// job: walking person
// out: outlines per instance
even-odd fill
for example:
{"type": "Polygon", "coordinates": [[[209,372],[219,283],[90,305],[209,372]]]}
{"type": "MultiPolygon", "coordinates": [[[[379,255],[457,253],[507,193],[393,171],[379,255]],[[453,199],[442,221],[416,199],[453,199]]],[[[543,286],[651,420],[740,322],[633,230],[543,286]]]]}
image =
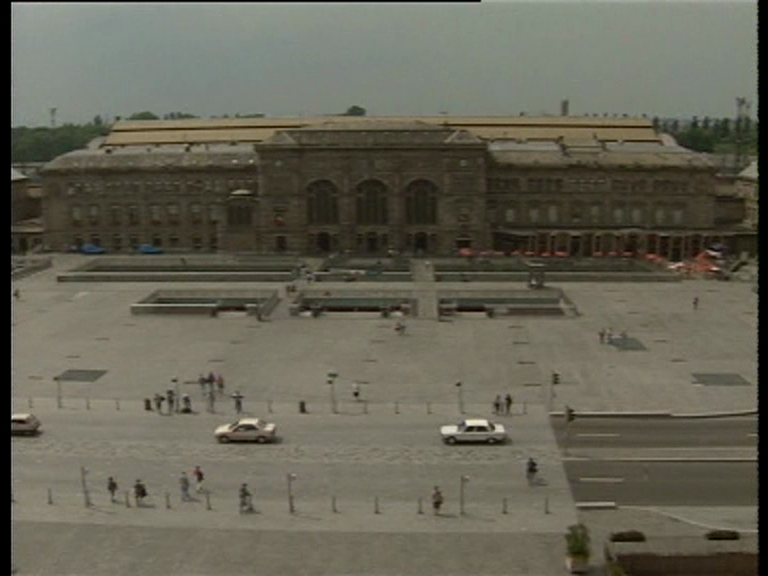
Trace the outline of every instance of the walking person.
{"type": "Polygon", "coordinates": [[[190,483],[189,478],[186,472],[182,472],[182,473],[179,479],[179,483],[181,494],[181,500],[184,502],[192,500],[189,493],[190,483]]]}
{"type": "Polygon", "coordinates": [[[198,382],[201,388],[201,392],[204,398],[205,397],[207,380],[203,373],[199,374],[198,382]]]}
{"type": "Polygon", "coordinates": [[[501,414],[502,403],[501,396],[497,395],[493,403],[493,408],[494,414],[498,415],[501,414]]]}
{"type": "Polygon", "coordinates": [[[251,512],[255,512],[252,501],[252,496],[248,488],[247,483],[242,483],[239,493],[239,507],[240,513],[251,512]]]}
{"type": "Polygon", "coordinates": [[[432,501],[433,511],[434,515],[438,515],[441,507],[444,501],[443,496],[438,486],[435,486],[433,492],[432,497],[432,501]]]}
{"type": "Polygon", "coordinates": [[[195,467],[192,473],[195,478],[196,482],[196,486],[195,488],[196,492],[201,493],[204,489],[204,474],[202,470],[199,465],[195,467]]]}
{"type": "Polygon", "coordinates": [[[212,388],[208,391],[207,396],[208,403],[207,404],[208,412],[213,413],[215,412],[215,395],[213,390],[212,388]]]}
{"type": "Polygon", "coordinates": [[[235,410],[237,414],[242,414],[242,407],[243,395],[237,389],[231,396],[234,400],[235,410]]]}
{"type": "Polygon", "coordinates": [[[161,409],[162,411],[162,406],[164,399],[164,398],[161,394],[157,393],[156,393],[154,397],[155,404],[158,414],[162,414],[161,409]]]}
{"type": "Polygon", "coordinates": [[[20,291],[18,288],[14,290],[13,294],[14,298],[18,301],[20,300],[20,291]]]}
{"type": "Polygon", "coordinates": [[[168,405],[168,411],[169,415],[173,413],[174,409],[175,396],[175,392],[171,389],[168,389],[166,393],[166,397],[168,405]]]}
{"type": "Polygon", "coordinates": [[[216,377],[215,382],[219,394],[223,395],[224,391],[225,384],[223,376],[219,373],[216,377]]]}
{"type": "Polygon", "coordinates": [[[360,393],[360,389],[359,384],[356,382],[352,384],[352,390],[355,401],[359,401],[360,393]]]}
{"type": "Polygon", "coordinates": [[[699,303],[699,299],[698,297],[694,297],[693,302],[693,309],[694,311],[698,309],[699,303]]]}
{"type": "Polygon", "coordinates": [[[508,392],[505,397],[505,411],[506,415],[510,415],[511,409],[513,402],[513,398],[508,392]]]}
{"type": "Polygon", "coordinates": [[[189,394],[184,393],[181,398],[182,404],[181,412],[187,414],[192,413],[191,403],[191,399],[189,394]]]}
{"type": "Polygon", "coordinates": [[[109,476],[107,483],[107,489],[110,494],[110,501],[114,503],[116,500],[115,495],[118,489],[118,485],[112,476],[109,476]]]}
{"type": "Polygon", "coordinates": [[[598,333],[600,345],[605,343],[606,334],[606,330],[603,328],[602,327],[598,333]]]}
{"type": "Polygon", "coordinates": [[[534,485],[538,471],[538,466],[535,460],[530,456],[526,465],[526,477],[529,485],[534,485]]]}
{"type": "Polygon", "coordinates": [[[142,507],[144,500],[148,494],[147,490],[145,486],[141,481],[142,480],[137,479],[134,485],[134,494],[136,502],[136,507],[142,507]]]}

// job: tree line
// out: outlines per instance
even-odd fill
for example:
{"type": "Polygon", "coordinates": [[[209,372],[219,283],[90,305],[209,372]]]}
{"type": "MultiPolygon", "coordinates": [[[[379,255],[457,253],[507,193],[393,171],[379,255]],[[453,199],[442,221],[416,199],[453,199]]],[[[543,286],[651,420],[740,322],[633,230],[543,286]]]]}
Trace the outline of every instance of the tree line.
{"type": "MultiPolygon", "coordinates": [[[[706,117],[700,120],[695,116],[689,121],[652,118],[653,126],[657,131],[671,134],[681,146],[700,152],[731,154],[735,153],[740,142],[743,155],[757,155],[758,121],[747,118],[736,119],[726,118],[713,119],[706,117]]],[[[94,138],[106,136],[112,127],[97,115],[92,121],[83,125],[68,124],[58,127],[12,127],[12,163],[46,162],[68,152],[86,147],[94,138]]],[[[198,118],[194,115],[178,111],[166,113],[161,117],[149,111],[133,113],[127,120],[173,120],[198,118]]],[[[366,116],[366,109],[355,104],[340,115],[346,116],[366,116]]],[[[264,117],[263,113],[249,114],[235,114],[232,118],[255,118],[264,117]]],[[[224,113],[221,118],[231,117],[224,113]]],[[[115,122],[122,118],[117,116],[115,122]]]]}

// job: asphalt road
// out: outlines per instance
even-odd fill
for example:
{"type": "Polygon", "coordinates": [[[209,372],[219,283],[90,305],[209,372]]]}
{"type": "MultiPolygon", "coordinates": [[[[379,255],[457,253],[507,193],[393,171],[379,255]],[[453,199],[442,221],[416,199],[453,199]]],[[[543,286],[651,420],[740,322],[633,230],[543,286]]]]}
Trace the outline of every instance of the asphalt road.
{"type": "Polygon", "coordinates": [[[565,466],[576,502],[615,502],[620,505],[654,506],[756,506],[758,490],[757,462],[620,462],[605,460],[601,461],[566,461],[565,466]]]}
{"type": "Polygon", "coordinates": [[[757,447],[758,417],[711,418],[693,419],[663,418],[581,418],[577,415],[575,420],[566,425],[564,418],[556,417],[550,419],[559,445],[570,448],[653,447],[663,448],[670,447],[703,448],[726,447],[757,447]]]}

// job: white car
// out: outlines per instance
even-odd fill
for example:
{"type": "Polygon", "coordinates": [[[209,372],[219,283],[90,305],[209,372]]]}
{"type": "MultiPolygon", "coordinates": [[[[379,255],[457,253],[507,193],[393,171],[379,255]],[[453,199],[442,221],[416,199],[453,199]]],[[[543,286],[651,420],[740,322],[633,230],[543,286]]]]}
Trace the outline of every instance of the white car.
{"type": "Polygon", "coordinates": [[[254,442],[261,443],[274,442],[276,437],[276,425],[273,423],[269,423],[257,418],[245,418],[230,424],[226,424],[218,427],[215,431],[215,436],[220,443],[235,442],[239,441],[246,442],[254,442]]]}
{"type": "Polygon", "coordinates": [[[26,413],[20,413],[11,415],[11,435],[35,435],[39,433],[41,424],[38,418],[32,414],[26,413]]]}
{"type": "Polygon", "coordinates": [[[460,421],[458,425],[451,425],[443,426],[439,429],[444,442],[451,445],[461,442],[482,442],[490,444],[501,443],[508,440],[508,435],[503,425],[493,423],[485,419],[468,419],[460,421]]]}

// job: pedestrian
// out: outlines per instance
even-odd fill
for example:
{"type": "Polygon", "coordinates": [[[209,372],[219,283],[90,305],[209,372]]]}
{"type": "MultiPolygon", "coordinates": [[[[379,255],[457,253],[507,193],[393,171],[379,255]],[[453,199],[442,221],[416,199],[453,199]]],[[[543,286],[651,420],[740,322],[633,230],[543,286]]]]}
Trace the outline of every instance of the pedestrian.
{"type": "Polygon", "coordinates": [[[505,411],[506,415],[509,415],[511,411],[512,403],[513,405],[513,399],[512,397],[508,392],[505,397],[505,411]]]}
{"type": "Polygon", "coordinates": [[[211,388],[207,394],[208,405],[207,403],[208,412],[213,413],[215,412],[215,396],[213,391],[211,388]]]}
{"type": "Polygon", "coordinates": [[[353,398],[354,396],[355,402],[359,400],[360,393],[360,389],[359,384],[356,382],[352,384],[353,398]]]}
{"type": "Polygon", "coordinates": [[[162,405],[164,400],[164,398],[161,394],[157,393],[156,393],[154,397],[155,404],[158,414],[161,414],[162,405]]]}
{"type": "Polygon", "coordinates": [[[497,395],[493,403],[493,410],[496,415],[500,414],[501,412],[502,403],[501,396],[497,395]]]}
{"type": "Polygon", "coordinates": [[[606,331],[606,342],[610,344],[612,342],[613,336],[613,332],[611,328],[607,328],[606,331]]]}
{"type": "Polygon", "coordinates": [[[529,485],[534,485],[535,481],[538,470],[538,466],[535,460],[530,456],[526,465],[526,477],[529,485]]]}
{"type": "Polygon", "coordinates": [[[252,502],[252,496],[248,488],[247,483],[242,483],[239,493],[239,507],[241,513],[248,512],[254,512],[254,508],[252,502]]]}
{"type": "Polygon", "coordinates": [[[219,393],[223,395],[225,385],[223,376],[219,373],[216,377],[215,382],[216,385],[219,393]]]}
{"type": "Polygon", "coordinates": [[[110,494],[110,501],[114,503],[116,501],[115,496],[118,489],[118,485],[112,476],[109,476],[107,484],[107,488],[110,494]]]}
{"type": "Polygon", "coordinates": [[[20,300],[20,291],[18,288],[14,290],[13,295],[14,297],[17,301],[20,300]]]}
{"type": "Polygon", "coordinates": [[[175,393],[172,389],[168,389],[170,390],[167,390],[166,395],[168,406],[168,411],[169,415],[173,413],[174,407],[175,397],[175,393]]]}
{"type": "Polygon", "coordinates": [[[195,488],[198,493],[202,492],[204,488],[204,474],[202,470],[199,465],[195,467],[192,473],[195,478],[196,482],[196,486],[195,488]]]}
{"type": "Polygon", "coordinates": [[[179,482],[181,494],[181,500],[185,502],[191,500],[189,492],[190,482],[186,472],[182,472],[182,473],[179,479],[179,482]]]}
{"type": "Polygon", "coordinates": [[[438,515],[441,507],[444,501],[443,496],[438,486],[435,486],[433,491],[432,498],[433,514],[438,515]]]}
{"type": "Polygon", "coordinates": [[[205,376],[201,372],[199,375],[198,382],[200,385],[203,396],[205,396],[206,386],[207,381],[205,376]]]}
{"type": "Polygon", "coordinates": [[[216,380],[216,378],[213,372],[211,371],[208,376],[207,378],[207,382],[211,388],[215,384],[216,380]]]}
{"type": "Polygon", "coordinates": [[[145,486],[141,481],[142,480],[137,479],[134,485],[134,493],[136,501],[136,506],[138,507],[142,506],[144,499],[148,496],[147,490],[145,486]]]}
{"type": "Polygon", "coordinates": [[[693,309],[694,311],[698,309],[699,303],[699,299],[698,297],[694,297],[693,302],[693,309]]]}
{"type": "Polygon", "coordinates": [[[605,341],[606,335],[606,330],[603,328],[602,327],[598,333],[600,342],[602,345],[605,341]]]}
{"type": "Polygon", "coordinates": [[[237,414],[242,414],[242,405],[243,395],[237,389],[231,396],[234,400],[235,409],[237,414]]]}
{"type": "Polygon", "coordinates": [[[189,394],[183,394],[182,397],[182,407],[181,412],[187,414],[192,413],[191,403],[191,399],[189,395],[189,394]]]}

